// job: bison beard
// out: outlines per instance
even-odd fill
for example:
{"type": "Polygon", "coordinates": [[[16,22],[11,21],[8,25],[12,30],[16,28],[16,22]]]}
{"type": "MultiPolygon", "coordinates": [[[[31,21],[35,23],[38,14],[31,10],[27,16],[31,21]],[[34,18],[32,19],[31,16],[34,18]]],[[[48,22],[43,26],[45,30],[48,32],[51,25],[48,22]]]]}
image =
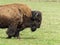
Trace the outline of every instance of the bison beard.
{"type": "Polygon", "coordinates": [[[12,37],[16,37],[21,38],[19,36],[19,32],[22,31],[24,31],[22,30],[28,27],[30,27],[32,32],[36,31],[37,28],[40,28],[42,19],[42,15],[40,11],[30,11],[32,12],[32,16],[33,17],[29,18],[25,16],[24,15],[24,19],[22,20],[24,20],[22,24],[23,25],[18,25],[18,27],[14,36],[12,37]]]}

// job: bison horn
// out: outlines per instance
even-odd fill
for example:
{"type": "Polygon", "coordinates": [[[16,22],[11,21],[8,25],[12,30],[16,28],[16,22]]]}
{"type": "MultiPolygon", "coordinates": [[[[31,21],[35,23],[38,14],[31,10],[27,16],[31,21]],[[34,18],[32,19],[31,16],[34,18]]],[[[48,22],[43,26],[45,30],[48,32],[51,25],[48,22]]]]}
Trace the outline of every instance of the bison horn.
{"type": "Polygon", "coordinates": [[[37,18],[38,14],[37,12],[35,16],[36,16],[37,18]]]}

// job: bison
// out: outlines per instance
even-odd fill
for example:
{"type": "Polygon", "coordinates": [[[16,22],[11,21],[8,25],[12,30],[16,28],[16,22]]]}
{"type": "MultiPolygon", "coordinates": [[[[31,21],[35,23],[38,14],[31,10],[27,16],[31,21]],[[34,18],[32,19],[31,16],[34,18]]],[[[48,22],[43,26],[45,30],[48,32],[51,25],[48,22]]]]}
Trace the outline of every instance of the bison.
{"type": "MultiPolygon", "coordinates": [[[[32,17],[30,18],[26,17],[28,16],[23,16],[23,20],[24,20],[22,24],[20,26],[18,23],[17,29],[15,33],[15,35],[13,35],[13,37],[21,38],[19,36],[19,32],[24,30],[26,28],[31,28],[32,33],[33,32],[36,31],[37,28],[40,28],[42,20],[42,15],[40,11],[38,11],[34,10],[36,11],[31,11],[32,13],[32,17]]],[[[9,37],[10,39],[11,37],[12,36],[9,37]]]]}
{"type": "Polygon", "coordinates": [[[8,37],[7,38],[9,38],[11,36],[15,35],[16,30],[17,32],[18,25],[21,25],[23,22],[23,16],[25,16],[29,18],[30,18],[32,14],[31,13],[31,9],[27,6],[24,4],[10,4],[6,5],[0,5],[0,28],[8,28],[7,33],[8,37]]]}

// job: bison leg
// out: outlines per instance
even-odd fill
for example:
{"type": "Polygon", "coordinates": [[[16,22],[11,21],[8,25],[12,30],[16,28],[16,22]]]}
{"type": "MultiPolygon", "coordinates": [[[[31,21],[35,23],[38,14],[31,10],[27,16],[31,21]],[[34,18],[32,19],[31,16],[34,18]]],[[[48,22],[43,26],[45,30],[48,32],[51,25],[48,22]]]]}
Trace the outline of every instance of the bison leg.
{"type": "Polygon", "coordinates": [[[17,27],[17,23],[13,22],[14,23],[10,24],[8,29],[6,33],[7,33],[8,37],[6,38],[11,38],[14,34],[15,36],[15,34],[17,27]]]}
{"type": "Polygon", "coordinates": [[[19,27],[16,31],[14,36],[12,37],[17,37],[17,39],[20,39],[19,34],[20,30],[19,27]]]}
{"type": "Polygon", "coordinates": [[[18,37],[16,38],[20,39],[19,33],[21,30],[22,32],[25,27],[26,26],[24,26],[20,26],[20,28],[17,28],[17,29],[14,36],[12,37],[18,37]]]}
{"type": "Polygon", "coordinates": [[[20,28],[17,28],[17,29],[14,36],[12,37],[18,37],[16,38],[20,39],[19,34],[20,31],[24,31],[22,30],[26,27],[23,25],[19,25],[18,27],[20,28]]]}

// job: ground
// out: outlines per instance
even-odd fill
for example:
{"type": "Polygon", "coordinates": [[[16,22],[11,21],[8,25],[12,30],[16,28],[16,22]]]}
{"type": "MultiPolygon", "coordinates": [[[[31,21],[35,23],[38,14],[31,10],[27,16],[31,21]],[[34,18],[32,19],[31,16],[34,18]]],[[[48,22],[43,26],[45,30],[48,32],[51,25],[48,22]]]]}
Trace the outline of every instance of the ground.
{"type": "MultiPolygon", "coordinates": [[[[7,36],[5,32],[6,32],[7,29],[0,29],[0,45],[60,45],[60,3],[58,2],[23,2],[24,3],[25,3],[31,7],[31,9],[38,10],[40,10],[42,13],[42,18],[43,16],[41,28],[37,29],[37,31],[33,32],[31,32],[29,28],[26,29],[20,33],[20,35],[21,39],[11,38],[13,39],[6,39],[7,36]]],[[[5,2],[2,0],[0,2],[0,4],[5,4],[18,2],[20,1],[14,1],[16,2],[12,1],[8,2],[10,1],[7,2],[6,0],[5,2]]],[[[21,3],[22,3],[22,2],[21,2],[21,3]]]]}

